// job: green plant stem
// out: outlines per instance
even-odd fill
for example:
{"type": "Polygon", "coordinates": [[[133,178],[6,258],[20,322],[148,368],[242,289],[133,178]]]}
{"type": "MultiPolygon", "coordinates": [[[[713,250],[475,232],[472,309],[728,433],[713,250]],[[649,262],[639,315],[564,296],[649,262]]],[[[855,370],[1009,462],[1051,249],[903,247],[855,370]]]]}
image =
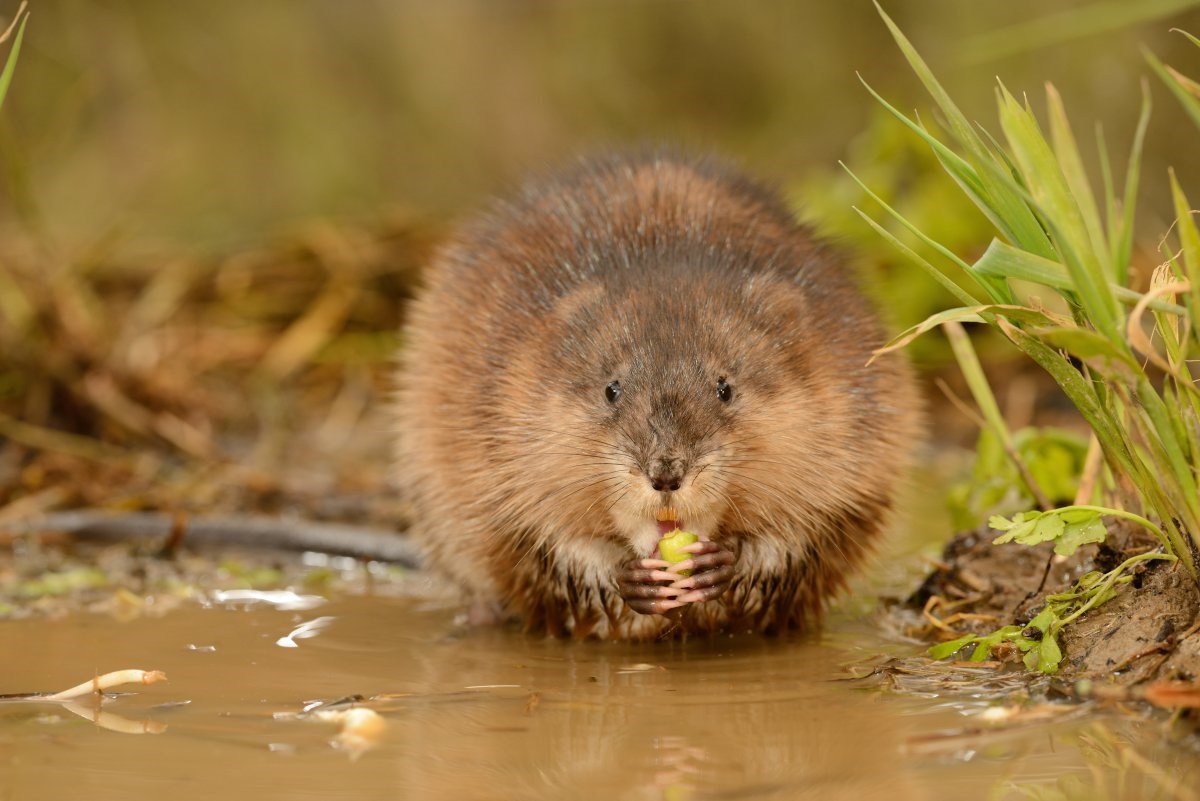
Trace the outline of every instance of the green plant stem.
{"type": "Polygon", "coordinates": [[[1109,572],[1104,580],[1090,589],[1092,595],[1078,610],[1059,620],[1055,633],[1059,630],[1099,604],[1114,584],[1130,566],[1140,562],[1158,560],[1177,561],[1175,556],[1165,553],[1147,552],[1131,557],[1109,572]]]}
{"type": "Polygon", "coordinates": [[[1106,516],[1121,518],[1137,524],[1151,531],[1159,541],[1164,548],[1170,548],[1170,543],[1162,529],[1146,518],[1129,511],[1093,505],[1073,505],[1056,509],[1056,513],[1076,510],[1083,511],[1094,511],[1106,516]]]}
{"type": "Polygon", "coordinates": [[[1050,501],[1025,464],[1008,429],[968,335],[960,322],[949,321],[942,324],[950,345],[962,372],[987,424],[999,438],[1005,451],[1014,465],[1022,481],[1041,510],[1046,511],[1052,508],[1050,501]]]}

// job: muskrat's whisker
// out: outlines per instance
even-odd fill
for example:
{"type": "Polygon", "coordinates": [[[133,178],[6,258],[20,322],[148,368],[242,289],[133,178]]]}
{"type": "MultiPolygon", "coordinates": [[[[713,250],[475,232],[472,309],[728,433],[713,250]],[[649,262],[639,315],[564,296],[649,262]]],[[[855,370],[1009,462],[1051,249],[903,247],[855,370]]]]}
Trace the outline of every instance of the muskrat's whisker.
{"type": "Polygon", "coordinates": [[[627,495],[629,491],[628,487],[626,487],[614,499],[604,510],[605,513],[611,512],[612,508],[627,495]]]}

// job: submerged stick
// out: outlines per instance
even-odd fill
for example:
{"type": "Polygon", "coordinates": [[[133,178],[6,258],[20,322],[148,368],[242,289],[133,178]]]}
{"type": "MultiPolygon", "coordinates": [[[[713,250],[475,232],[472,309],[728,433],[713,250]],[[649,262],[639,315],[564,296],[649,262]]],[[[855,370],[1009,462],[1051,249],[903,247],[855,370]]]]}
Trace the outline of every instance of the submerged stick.
{"type": "MultiPolygon", "coordinates": [[[[182,541],[207,545],[225,545],[295,551],[313,551],[393,563],[413,568],[419,567],[420,559],[418,550],[406,537],[390,530],[365,526],[250,516],[184,518],[182,541]]],[[[47,515],[0,525],[0,533],[27,534],[45,531],[62,532],[86,539],[115,540],[167,538],[178,523],[173,515],[161,513],[113,513],[90,510],[81,510],[47,515]]]]}

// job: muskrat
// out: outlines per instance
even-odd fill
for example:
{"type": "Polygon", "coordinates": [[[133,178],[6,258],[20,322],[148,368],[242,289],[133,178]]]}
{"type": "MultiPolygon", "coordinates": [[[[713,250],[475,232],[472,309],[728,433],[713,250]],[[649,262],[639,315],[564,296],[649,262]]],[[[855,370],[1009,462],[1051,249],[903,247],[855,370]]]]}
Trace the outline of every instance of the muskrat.
{"type": "Polygon", "coordinates": [[[594,158],[524,187],[515,197],[470,221],[440,249],[409,312],[397,378],[398,480],[414,506],[411,535],[424,547],[429,567],[458,583],[471,601],[471,619],[517,619],[528,630],[560,636],[643,639],[689,633],[785,631],[810,624],[878,540],[919,432],[917,392],[907,363],[893,353],[867,363],[884,340],[881,326],[838,256],[797,224],[778,196],[716,161],[652,153],[594,158]],[[656,557],[663,517],[672,514],[701,538],[674,567],[656,557]]]}

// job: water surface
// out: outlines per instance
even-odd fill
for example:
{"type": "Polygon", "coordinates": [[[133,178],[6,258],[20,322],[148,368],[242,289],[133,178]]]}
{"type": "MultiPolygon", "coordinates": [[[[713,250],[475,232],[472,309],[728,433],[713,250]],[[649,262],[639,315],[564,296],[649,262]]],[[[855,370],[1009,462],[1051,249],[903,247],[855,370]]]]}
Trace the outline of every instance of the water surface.
{"type": "Polygon", "coordinates": [[[1200,759],[1193,748],[1163,741],[1158,721],[1095,715],[982,736],[972,733],[989,702],[884,693],[855,687],[843,668],[882,646],[879,631],[845,608],[820,635],[774,639],[740,638],[645,645],[557,642],[504,631],[465,631],[454,624],[453,610],[406,598],[344,597],[300,603],[300,609],[236,600],[184,606],[159,617],[143,616],[127,622],[83,612],[60,618],[0,622],[0,692],[62,689],[101,671],[130,667],[162,669],[170,680],[109,700],[103,711],[133,724],[134,734],[103,728],[52,703],[0,703],[0,799],[257,798],[664,799],[898,799],[1025,798],[1196,798],[1200,759]],[[339,725],[298,716],[308,702],[353,697],[379,711],[385,726],[356,750],[338,744],[339,725]]]}

